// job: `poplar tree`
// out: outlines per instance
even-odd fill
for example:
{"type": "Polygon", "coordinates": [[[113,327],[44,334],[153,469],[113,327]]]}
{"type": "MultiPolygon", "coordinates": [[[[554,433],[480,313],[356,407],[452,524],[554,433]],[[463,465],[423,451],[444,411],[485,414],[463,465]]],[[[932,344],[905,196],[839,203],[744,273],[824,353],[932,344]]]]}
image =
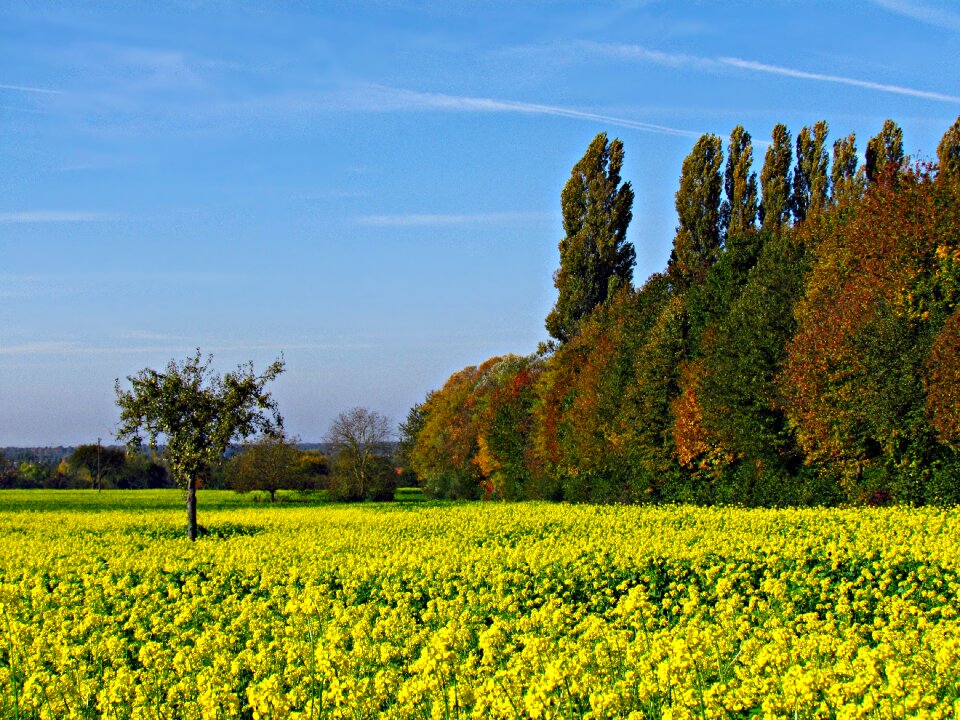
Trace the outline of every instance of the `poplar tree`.
{"type": "Polygon", "coordinates": [[[829,184],[828,168],[829,164],[826,142],[829,127],[825,121],[819,121],[812,127],[803,127],[797,136],[796,145],[797,156],[793,177],[792,210],[796,221],[802,221],[809,215],[814,215],[822,211],[827,204],[829,184]]]}
{"type": "Polygon", "coordinates": [[[938,146],[937,152],[939,164],[939,177],[950,182],[960,181],[960,116],[943,136],[938,146]]]}
{"type": "Polygon", "coordinates": [[[683,161],[679,188],[674,199],[679,222],[668,266],[668,274],[680,287],[688,287],[703,277],[711,264],[717,259],[720,249],[720,199],[723,182],[720,170],[723,159],[721,139],[716,135],[704,134],[698,140],[691,152],[683,161]]]}
{"type": "Polygon", "coordinates": [[[582,320],[612,295],[618,287],[631,285],[636,250],[626,239],[627,228],[632,218],[633,191],[629,182],[621,182],[620,172],[623,160],[623,145],[618,138],[608,143],[606,133],[600,133],[594,138],[583,157],[574,167],[561,195],[565,236],[559,243],[560,267],[554,274],[554,284],[558,291],[556,304],[546,318],[546,328],[552,337],[563,343],[575,335],[582,320]]]}
{"type": "Polygon", "coordinates": [[[791,189],[790,169],[792,160],[791,137],[786,125],[778,124],[773,129],[771,143],[766,152],[760,178],[762,195],[759,216],[762,227],[767,230],[776,230],[789,222],[791,189]]]}
{"type": "Polygon", "coordinates": [[[884,122],[882,131],[868,141],[865,156],[865,165],[867,182],[872,185],[878,182],[886,176],[891,180],[895,181],[896,177],[903,169],[905,162],[903,147],[903,135],[902,130],[893,120],[889,119],[884,122]]]}
{"type": "Polygon", "coordinates": [[[847,137],[838,139],[833,146],[833,159],[831,171],[832,191],[832,202],[837,203],[845,200],[858,198],[862,194],[864,184],[863,169],[858,167],[856,140],[855,133],[850,133],[847,137]]]}
{"type": "Polygon", "coordinates": [[[753,154],[751,134],[739,125],[733,129],[728,146],[724,182],[725,198],[721,205],[721,227],[728,237],[734,237],[755,226],[758,208],[758,202],[756,172],[751,172],[753,154]]]}

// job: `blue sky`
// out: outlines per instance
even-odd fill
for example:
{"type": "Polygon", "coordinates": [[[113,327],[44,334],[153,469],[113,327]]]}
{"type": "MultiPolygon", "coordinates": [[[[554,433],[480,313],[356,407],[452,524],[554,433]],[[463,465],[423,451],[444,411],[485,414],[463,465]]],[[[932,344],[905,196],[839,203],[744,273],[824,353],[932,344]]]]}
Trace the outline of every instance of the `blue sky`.
{"type": "Polygon", "coordinates": [[[307,441],[320,439],[336,412],[362,404],[398,420],[452,372],[500,353],[531,353],[546,335],[542,323],[555,298],[551,275],[558,262],[561,188],[594,134],[603,131],[624,141],[625,176],[637,194],[629,239],[637,246],[636,282],[665,267],[677,218],[672,203],[682,160],[703,131],[724,137],[739,123],[753,133],[759,158],[774,123],[785,122],[794,134],[804,125],[827,119],[833,139],[856,131],[860,150],[889,116],[903,126],[907,153],[930,159],[942,134],[960,113],[960,8],[956,3],[889,0],[850,2],[329,2],[4,2],[0,6],[0,445],[74,444],[110,438],[115,424],[113,380],[203,349],[221,372],[249,359],[261,368],[282,352],[289,369],[272,387],[291,431],[307,441]]]}

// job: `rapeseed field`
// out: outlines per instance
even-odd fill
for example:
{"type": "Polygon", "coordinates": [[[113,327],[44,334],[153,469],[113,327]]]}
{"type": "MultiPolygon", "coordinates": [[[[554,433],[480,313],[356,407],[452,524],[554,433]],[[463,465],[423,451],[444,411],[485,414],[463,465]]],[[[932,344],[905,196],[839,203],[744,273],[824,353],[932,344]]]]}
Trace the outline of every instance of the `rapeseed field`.
{"type": "Polygon", "coordinates": [[[185,718],[751,718],[944,718],[960,716],[960,580],[957,573],[960,515],[956,509],[815,509],[751,510],[728,508],[584,506],[548,504],[413,504],[350,506],[253,505],[213,492],[200,493],[200,521],[210,532],[193,544],[184,539],[178,492],[48,494],[12,491],[0,494],[0,715],[4,718],[185,718]]]}

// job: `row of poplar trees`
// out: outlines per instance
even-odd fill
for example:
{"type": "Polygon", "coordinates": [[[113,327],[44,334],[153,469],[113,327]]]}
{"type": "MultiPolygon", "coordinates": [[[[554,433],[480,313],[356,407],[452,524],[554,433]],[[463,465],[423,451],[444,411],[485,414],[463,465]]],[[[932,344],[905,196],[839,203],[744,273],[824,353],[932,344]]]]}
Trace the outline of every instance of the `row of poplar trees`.
{"type": "Polygon", "coordinates": [[[865,163],[859,164],[854,134],[829,143],[826,121],[801,129],[794,141],[785,125],[775,126],[757,181],[750,133],[738,126],[732,131],[724,158],[722,138],[704,134],[683,162],[676,198],[678,225],[667,269],[634,288],[635,250],[627,238],[634,196],[630,183],[622,181],[623,145],[601,133],[593,140],[562,191],[563,226],[555,306],[545,321],[551,340],[530,356],[500,356],[460,371],[412,410],[402,428],[402,448],[428,494],[440,497],[763,504],[960,502],[960,117],[938,145],[938,163],[912,164],[904,155],[901,129],[891,120],[865,146],[865,163]]]}

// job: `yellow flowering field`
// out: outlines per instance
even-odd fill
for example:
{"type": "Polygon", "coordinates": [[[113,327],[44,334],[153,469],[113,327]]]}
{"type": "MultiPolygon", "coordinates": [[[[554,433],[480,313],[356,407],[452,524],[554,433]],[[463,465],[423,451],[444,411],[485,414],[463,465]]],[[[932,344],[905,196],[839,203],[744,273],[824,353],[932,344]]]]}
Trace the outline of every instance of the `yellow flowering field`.
{"type": "Polygon", "coordinates": [[[211,532],[192,544],[182,537],[183,515],[177,491],[86,493],[0,492],[0,718],[751,718],[960,717],[960,585],[957,556],[960,519],[957,509],[818,509],[770,510],[510,504],[311,506],[252,504],[210,491],[200,493],[200,520],[211,532]]]}

